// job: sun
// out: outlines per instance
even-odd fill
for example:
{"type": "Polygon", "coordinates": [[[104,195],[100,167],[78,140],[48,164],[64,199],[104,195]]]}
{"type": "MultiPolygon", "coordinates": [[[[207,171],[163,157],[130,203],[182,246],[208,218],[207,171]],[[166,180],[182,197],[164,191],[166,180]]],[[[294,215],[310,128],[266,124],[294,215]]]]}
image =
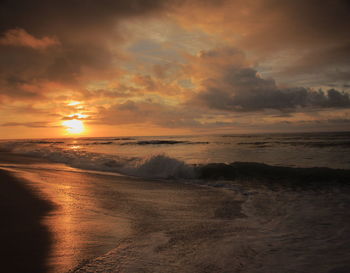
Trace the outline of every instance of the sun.
{"type": "Polygon", "coordinates": [[[85,130],[85,128],[83,122],[81,120],[73,119],[71,120],[67,120],[63,122],[62,121],[62,125],[66,127],[66,131],[70,134],[79,134],[84,132],[85,130]]]}

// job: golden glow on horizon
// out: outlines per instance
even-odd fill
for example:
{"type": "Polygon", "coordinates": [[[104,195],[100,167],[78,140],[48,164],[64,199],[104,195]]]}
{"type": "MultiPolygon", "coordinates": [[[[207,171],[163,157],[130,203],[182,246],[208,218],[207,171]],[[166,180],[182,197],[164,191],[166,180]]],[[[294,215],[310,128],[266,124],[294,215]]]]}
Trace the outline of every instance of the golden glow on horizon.
{"type": "Polygon", "coordinates": [[[67,120],[62,122],[62,125],[66,127],[66,131],[70,134],[80,134],[84,132],[85,131],[85,127],[82,121],[80,120],[74,119],[72,120],[67,120]]]}

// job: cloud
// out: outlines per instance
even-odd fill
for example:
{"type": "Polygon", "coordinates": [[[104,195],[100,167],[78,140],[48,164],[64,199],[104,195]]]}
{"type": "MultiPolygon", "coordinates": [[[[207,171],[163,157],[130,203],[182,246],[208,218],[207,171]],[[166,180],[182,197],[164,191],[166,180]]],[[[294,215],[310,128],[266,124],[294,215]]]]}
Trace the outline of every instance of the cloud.
{"type": "Polygon", "coordinates": [[[167,1],[155,0],[126,0],[114,1],[110,0],[92,1],[75,0],[71,2],[56,0],[48,2],[37,0],[30,1],[18,0],[10,1],[4,0],[1,5],[0,32],[3,36],[0,41],[0,52],[2,59],[0,66],[0,94],[12,100],[21,100],[30,96],[32,92],[37,93],[37,97],[50,96],[50,93],[68,89],[75,90],[83,89],[93,81],[109,80],[118,75],[119,71],[118,61],[126,57],[120,48],[125,38],[119,32],[118,27],[119,21],[131,18],[148,16],[163,9],[167,1]],[[60,88],[45,88],[46,84],[53,84],[60,85],[60,88]],[[32,86],[32,91],[28,92],[23,89],[23,85],[32,86]]]}
{"type": "Polygon", "coordinates": [[[209,31],[219,33],[225,35],[227,39],[235,40],[238,47],[242,46],[272,52],[277,50],[302,46],[318,46],[328,44],[341,44],[345,41],[349,41],[348,34],[348,30],[350,26],[348,15],[350,8],[349,0],[325,0],[321,1],[313,0],[301,0],[287,1],[265,0],[250,1],[238,0],[225,0],[215,4],[211,1],[205,5],[198,5],[198,1],[187,1],[178,8],[179,13],[175,14],[189,26],[199,26],[209,31]]]}
{"type": "MultiPolygon", "coordinates": [[[[119,62],[128,58],[128,53],[120,46],[132,37],[120,31],[120,23],[137,19],[142,20],[153,17],[166,26],[161,30],[166,31],[167,19],[172,18],[173,22],[182,22],[188,29],[197,26],[202,30],[223,36],[215,36],[217,42],[233,42],[244,50],[257,52],[263,51],[259,58],[274,58],[276,50],[297,49],[301,45],[313,53],[315,47],[328,46],[329,61],[335,53],[334,47],[341,48],[347,36],[348,23],[347,16],[348,5],[343,1],[323,1],[315,5],[310,1],[291,1],[287,3],[270,0],[259,0],[249,4],[245,1],[237,0],[208,1],[188,0],[177,0],[169,1],[153,0],[89,1],[75,0],[71,3],[55,0],[45,3],[39,0],[29,1],[19,0],[6,1],[2,5],[2,12],[0,18],[0,33],[5,33],[2,39],[6,44],[19,45],[14,48],[0,48],[0,55],[5,56],[0,67],[3,89],[11,90],[15,89],[22,93],[18,84],[14,86],[8,79],[16,77],[20,81],[33,85],[39,85],[41,81],[51,81],[77,90],[92,82],[112,79],[120,68],[119,62]],[[50,49],[50,53],[29,51],[22,47],[50,49]],[[54,47],[59,41],[59,48],[54,47]],[[318,15],[313,13],[316,8],[318,15]],[[274,54],[269,56],[268,51],[274,54]]],[[[144,77],[142,84],[149,89],[170,90],[169,86],[144,77]]],[[[315,63],[315,58],[310,56],[308,63],[303,65],[314,69],[309,63],[315,63]]],[[[164,46],[164,54],[169,55],[173,51],[164,46]]],[[[1,91],[8,96],[17,97],[13,92],[1,91]]],[[[169,93],[176,94],[177,85],[169,93]]],[[[342,49],[342,56],[347,54],[348,50],[342,49]]],[[[158,75],[164,74],[162,69],[158,69],[158,75]]],[[[339,62],[344,62],[345,58],[339,57],[339,62]]],[[[320,65],[325,67],[327,59],[320,65]]],[[[348,74],[344,70],[344,78],[348,74]]],[[[158,49],[154,54],[160,54],[158,49]]]]}
{"type": "Polygon", "coordinates": [[[38,0],[34,0],[29,2],[24,0],[4,0],[2,4],[1,28],[10,29],[15,25],[22,28],[35,30],[35,32],[51,32],[49,31],[61,32],[65,31],[69,35],[79,29],[84,29],[87,31],[94,32],[94,28],[108,25],[116,20],[133,16],[141,16],[160,9],[165,5],[167,1],[155,0],[121,0],[117,1],[109,0],[103,0],[97,1],[91,0],[87,1],[81,0],[76,0],[68,2],[57,0],[53,0],[48,3],[38,0]]]}
{"type": "Polygon", "coordinates": [[[31,35],[23,29],[19,28],[14,28],[16,29],[10,29],[6,31],[0,39],[0,45],[15,46],[19,46],[28,47],[36,49],[45,49],[52,46],[56,46],[60,44],[58,40],[55,38],[51,37],[35,38],[35,37],[31,35]]]}
{"type": "Polygon", "coordinates": [[[188,28],[199,28],[207,32],[218,36],[217,40],[224,41],[249,53],[250,58],[260,62],[272,77],[300,84],[307,82],[311,87],[321,81],[324,85],[329,82],[336,83],[338,79],[347,80],[350,69],[349,64],[350,53],[348,49],[350,42],[348,31],[350,24],[349,16],[350,4],[349,0],[299,0],[287,1],[265,0],[250,1],[238,0],[226,0],[214,5],[200,5],[195,1],[188,1],[180,7],[174,16],[188,28]]]}
{"type": "Polygon", "coordinates": [[[0,126],[5,127],[13,127],[22,126],[32,128],[45,128],[52,127],[56,127],[58,126],[53,126],[46,122],[25,122],[21,123],[15,122],[9,122],[1,124],[0,125],[0,126]]]}
{"type": "Polygon", "coordinates": [[[281,71],[281,74],[286,77],[300,76],[304,78],[306,77],[313,81],[314,84],[337,85],[346,87],[350,82],[349,73],[350,75],[350,41],[345,41],[344,44],[338,45],[334,45],[313,50],[298,56],[293,64],[287,67],[281,71]]]}
{"type": "Polygon", "coordinates": [[[323,1],[307,0],[284,1],[268,0],[247,1],[239,0],[117,0],[28,1],[22,0],[3,0],[0,13],[0,81],[1,121],[4,126],[25,126],[34,128],[45,123],[6,123],[6,121],[21,120],[23,113],[20,108],[29,105],[46,112],[35,114],[35,120],[53,114],[56,122],[79,113],[89,115],[88,124],[97,123],[111,125],[143,124],[169,128],[248,128],[258,120],[262,127],[268,123],[275,124],[279,121],[292,121],[304,113],[304,120],[319,118],[319,114],[349,110],[349,93],[339,90],[347,90],[349,83],[350,67],[349,34],[350,22],[348,18],[350,7],[348,0],[327,0],[323,1]],[[69,108],[66,103],[73,100],[80,101],[85,109],[69,108]]]}
{"type": "Polygon", "coordinates": [[[179,105],[177,106],[171,106],[153,102],[141,101],[137,102],[130,100],[126,101],[126,102],[115,104],[106,109],[101,110],[97,116],[96,119],[99,123],[112,125],[135,124],[150,124],[166,128],[179,128],[200,127],[201,123],[197,119],[203,115],[194,108],[187,108],[179,105]]]}
{"type": "Polygon", "coordinates": [[[79,120],[88,120],[92,119],[90,118],[85,115],[77,114],[73,115],[75,114],[68,116],[61,117],[63,118],[60,119],[64,121],[67,120],[74,120],[72,119],[79,120]]]}
{"type": "Polygon", "coordinates": [[[211,108],[229,111],[262,111],[266,109],[274,109],[282,111],[302,111],[303,108],[350,108],[350,98],[348,93],[343,92],[333,89],[328,90],[325,92],[321,90],[315,91],[309,88],[301,87],[279,87],[273,79],[263,79],[254,68],[248,66],[241,60],[242,56],[241,52],[225,48],[210,51],[200,54],[197,58],[200,66],[193,66],[192,69],[198,69],[192,74],[197,74],[201,79],[201,87],[200,92],[196,94],[195,100],[211,108]],[[227,60],[237,60],[234,55],[238,55],[238,62],[227,62],[227,60]]]}
{"type": "Polygon", "coordinates": [[[271,89],[258,89],[254,87],[250,90],[244,91],[240,90],[233,84],[232,88],[223,90],[222,89],[210,88],[198,94],[197,99],[211,108],[230,111],[260,111],[268,109],[276,109],[282,111],[302,111],[303,108],[313,107],[314,108],[350,108],[350,97],[348,93],[343,92],[333,89],[328,90],[325,92],[322,90],[316,91],[302,87],[300,88],[279,88],[275,87],[271,89]]]}

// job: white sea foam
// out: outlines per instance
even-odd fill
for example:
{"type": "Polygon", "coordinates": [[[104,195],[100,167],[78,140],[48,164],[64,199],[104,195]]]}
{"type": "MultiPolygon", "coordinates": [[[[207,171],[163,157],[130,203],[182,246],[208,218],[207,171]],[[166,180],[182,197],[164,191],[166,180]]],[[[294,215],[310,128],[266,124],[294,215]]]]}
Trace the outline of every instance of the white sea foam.
{"type": "Polygon", "coordinates": [[[144,158],[115,156],[106,154],[95,153],[91,153],[79,150],[71,149],[66,149],[50,145],[48,146],[41,146],[34,143],[18,143],[10,142],[8,143],[3,143],[0,148],[3,150],[9,151],[20,154],[44,158],[54,162],[64,163],[77,168],[100,171],[116,172],[118,173],[147,178],[194,178],[194,167],[174,158],[172,158],[163,154],[153,155],[144,158]]]}
{"type": "MultiPolygon", "coordinates": [[[[217,186],[229,187],[243,197],[243,214],[247,216],[231,222],[232,228],[225,236],[222,246],[227,248],[216,257],[215,246],[219,245],[215,236],[205,236],[206,247],[208,242],[213,248],[207,253],[203,247],[202,260],[228,262],[241,267],[240,272],[254,273],[259,272],[285,272],[287,264],[290,272],[303,272],[307,269],[317,273],[349,272],[349,223],[343,220],[349,218],[349,188],[334,187],[324,190],[291,191],[282,187],[271,190],[263,185],[235,184],[224,179],[238,176],[250,179],[259,179],[264,178],[275,183],[287,177],[306,182],[315,177],[315,181],[322,179],[332,182],[338,177],[347,177],[349,171],[310,168],[300,169],[273,166],[259,163],[226,163],[194,165],[165,154],[157,154],[146,156],[126,156],[91,152],[86,150],[73,148],[53,140],[44,142],[2,142],[0,149],[43,158],[69,165],[77,168],[126,174],[140,177],[174,179],[178,178],[193,179],[202,178],[201,183],[217,186]]],[[[114,266],[118,258],[125,261],[125,256],[117,256],[126,252],[117,250],[95,260],[77,272],[90,272],[95,265],[101,272],[108,272],[108,266],[114,266]]],[[[157,251],[145,251],[143,247],[131,244],[127,246],[126,251],[133,250],[136,258],[128,261],[143,264],[145,254],[153,254],[157,257],[174,258],[171,247],[167,253],[165,248],[157,248],[157,251]]],[[[142,245],[152,246],[154,242],[164,243],[157,233],[155,238],[145,236],[142,245]]],[[[174,245],[178,247],[176,253],[182,253],[182,246],[173,240],[174,245]]],[[[199,243],[195,233],[189,231],[188,236],[199,243]]],[[[227,220],[221,226],[227,226],[227,220]]],[[[155,221],[158,226],[161,221],[155,221]]],[[[207,222],[202,227],[208,227],[207,222]]]]}
{"type": "MultiPolygon", "coordinates": [[[[280,143],[288,143],[290,136],[268,136],[262,135],[260,136],[243,136],[227,137],[219,136],[193,137],[189,136],[173,137],[149,137],[121,138],[57,139],[43,139],[0,142],[0,150],[44,158],[54,162],[64,163],[73,167],[97,171],[105,171],[147,178],[175,179],[228,180],[234,180],[238,178],[257,179],[266,179],[271,180],[275,178],[282,179],[307,180],[311,177],[330,181],[339,178],[343,181],[350,176],[348,171],[339,172],[331,169],[313,170],[312,167],[324,167],[349,169],[349,154],[344,147],[340,149],[338,144],[331,148],[324,148],[325,145],[309,145],[300,149],[293,147],[286,147],[280,143]],[[130,140],[143,145],[119,145],[126,141],[130,140]],[[301,167],[305,169],[295,169],[290,167],[301,167]]],[[[318,144],[321,140],[325,143],[330,142],[330,134],[307,137],[318,144]]],[[[343,143],[347,133],[333,136],[335,144],[343,143]]],[[[305,135],[294,136],[295,142],[304,143],[306,139],[305,135]]]]}

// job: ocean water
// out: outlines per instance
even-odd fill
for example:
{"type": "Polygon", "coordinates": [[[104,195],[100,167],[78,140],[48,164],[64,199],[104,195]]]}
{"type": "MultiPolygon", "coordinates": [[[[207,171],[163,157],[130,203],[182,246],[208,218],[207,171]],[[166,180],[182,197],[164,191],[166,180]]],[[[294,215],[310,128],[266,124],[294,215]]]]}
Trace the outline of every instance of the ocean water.
{"type": "Polygon", "coordinates": [[[281,167],[294,168],[310,168],[319,167],[335,169],[350,169],[350,132],[335,132],[330,133],[263,134],[249,135],[175,136],[118,137],[80,138],[1,140],[0,149],[16,153],[42,157],[55,162],[64,163],[77,168],[120,173],[135,176],[151,178],[183,178],[187,179],[200,178],[207,175],[211,178],[232,178],[235,174],[227,174],[235,170],[230,170],[226,167],[242,168],[254,170],[267,167],[272,172],[276,170],[287,171],[281,167]],[[262,163],[264,166],[252,163],[262,163]]]}
{"type": "Polygon", "coordinates": [[[49,273],[74,272],[241,272],[251,273],[296,272],[345,273],[350,272],[350,196],[349,192],[350,172],[350,132],[334,133],[185,136],[125,137],[7,140],[0,141],[0,150],[44,158],[61,164],[48,164],[28,165],[4,164],[0,167],[11,171],[27,181],[47,198],[56,202],[58,210],[47,218],[46,222],[57,238],[50,258],[54,269],[49,273]],[[137,236],[121,242],[117,238],[122,237],[124,224],[128,224],[143,231],[137,236]],[[142,179],[113,175],[95,175],[96,171],[135,176],[142,179]],[[163,183],[164,179],[172,182],[176,181],[204,185],[205,187],[180,184],[163,183]],[[317,185],[326,181],[326,187],[303,187],[310,181],[317,185]],[[283,181],[303,186],[298,188],[288,187],[283,181]],[[104,243],[112,250],[106,253],[100,249],[104,243]],[[160,180],[151,183],[143,178],[156,178],[160,180]],[[263,180],[278,186],[269,187],[263,180]],[[81,223],[86,226],[82,233],[81,223]],[[101,240],[101,234],[107,238],[101,240]]]}

